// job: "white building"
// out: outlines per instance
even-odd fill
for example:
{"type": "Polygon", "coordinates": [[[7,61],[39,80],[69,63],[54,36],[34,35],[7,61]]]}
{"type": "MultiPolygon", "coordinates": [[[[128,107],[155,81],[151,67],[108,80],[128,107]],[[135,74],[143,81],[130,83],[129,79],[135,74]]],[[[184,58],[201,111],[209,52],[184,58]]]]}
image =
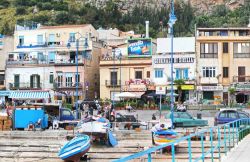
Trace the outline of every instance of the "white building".
{"type": "MultiPolygon", "coordinates": [[[[174,52],[173,58],[174,58],[173,70],[174,72],[173,74],[174,80],[179,79],[185,79],[185,85],[182,85],[183,94],[182,95],[182,101],[191,99],[195,97],[194,91],[195,81],[195,71],[196,67],[195,52],[195,37],[182,37],[178,38],[174,38],[173,52],[174,52]]],[[[171,72],[171,38],[157,38],[157,54],[152,56],[153,76],[153,81],[156,86],[166,86],[168,91],[170,89],[171,75],[170,70],[171,72]]],[[[174,87],[175,91],[177,89],[175,85],[174,87]]]]}

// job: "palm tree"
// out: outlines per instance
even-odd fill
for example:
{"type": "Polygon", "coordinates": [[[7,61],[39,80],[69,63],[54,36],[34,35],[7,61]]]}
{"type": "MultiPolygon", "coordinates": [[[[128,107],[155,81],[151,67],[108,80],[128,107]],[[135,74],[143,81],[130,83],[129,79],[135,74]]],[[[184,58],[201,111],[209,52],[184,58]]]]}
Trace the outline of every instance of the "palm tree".
{"type": "Polygon", "coordinates": [[[174,84],[177,86],[178,94],[178,104],[182,103],[181,102],[182,93],[182,89],[181,86],[185,84],[185,81],[182,79],[176,79],[178,80],[174,80],[174,84]]]}
{"type": "Polygon", "coordinates": [[[230,97],[230,106],[231,108],[234,102],[234,98],[235,94],[235,91],[236,93],[235,88],[232,87],[228,89],[228,90],[230,97]]]}

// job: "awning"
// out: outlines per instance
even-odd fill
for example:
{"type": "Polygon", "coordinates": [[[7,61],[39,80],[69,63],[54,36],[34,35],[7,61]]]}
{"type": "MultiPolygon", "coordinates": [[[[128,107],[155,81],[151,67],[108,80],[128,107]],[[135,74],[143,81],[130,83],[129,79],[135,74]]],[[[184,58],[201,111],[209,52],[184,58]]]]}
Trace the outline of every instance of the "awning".
{"type": "Polygon", "coordinates": [[[10,95],[10,91],[0,91],[0,96],[9,96],[10,95]]]}
{"type": "Polygon", "coordinates": [[[50,96],[48,91],[12,91],[9,96],[9,98],[18,99],[40,99],[51,98],[48,96],[50,96]]]}
{"type": "Polygon", "coordinates": [[[136,98],[141,98],[141,96],[146,92],[129,92],[135,94],[136,98]]]}

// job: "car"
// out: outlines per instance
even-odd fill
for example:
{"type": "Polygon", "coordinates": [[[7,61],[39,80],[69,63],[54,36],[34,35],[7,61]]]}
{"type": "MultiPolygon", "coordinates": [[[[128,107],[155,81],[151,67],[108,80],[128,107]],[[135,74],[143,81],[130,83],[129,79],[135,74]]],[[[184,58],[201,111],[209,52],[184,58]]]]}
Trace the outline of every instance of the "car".
{"type": "MultiPolygon", "coordinates": [[[[207,120],[197,119],[196,119],[191,115],[187,112],[174,112],[174,121],[173,125],[174,129],[176,127],[187,127],[206,126],[208,125],[208,121],[207,120]]],[[[166,119],[170,119],[171,112],[166,115],[166,119]]]]}
{"type": "Polygon", "coordinates": [[[248,113],[242,111],[238,111],[235,109],[221,109],[223,110],[219,111],[215,114],[214,123],[215,126],[219,124],[223,124],[227,123],[243,118],[249,118],[250,116],[248,113]]]}
{"type": "Polygon", "coordinates": [[[115,119],[116,122],[125,122],[124,127],[125,128],[126,128],[130,129],[131,125],[133,129],[138,128],[142,125],[141,124],[139,120],[138,121],[134,115],[123,115],[119,113],[117,113],[115,119]]]}

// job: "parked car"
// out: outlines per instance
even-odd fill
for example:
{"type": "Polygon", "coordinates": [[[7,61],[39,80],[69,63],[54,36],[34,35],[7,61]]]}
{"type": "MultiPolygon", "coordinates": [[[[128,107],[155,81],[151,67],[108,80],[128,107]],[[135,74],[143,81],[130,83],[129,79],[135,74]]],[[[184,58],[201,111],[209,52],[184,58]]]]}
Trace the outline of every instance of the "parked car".
{"type": "MultiPolygon", "coordinates": [[[[208,125],[208,121],[207,120],[197,119],[196,119],[191,115],[187,112],[174,112],[174,122],[173,124],[174,128],[177,127],[191,127],[202,126],[206,126],[208,125]]],[[[170,119],[170,114],[172,113],[168,113],[166,116],[166,119],[170,119]]]]}
{"type": "Polygon", "coordinates": [[[125,122],[124,124],[124,128],[130,129],[131,125],[133,129],[138,128],[142,125],[141,124],[139,120],[138,121],[134,115],[123,115],[119,113],[116,114],[116,120],[114,121],[119,122],[125,122]]]}
{"type": "Polygon", "coordinates": [[[219,124],[223,124],[234,121],[235,120],[237,120],[243,118],[249,118],[250,116],[248,113],[242,111],[238,111],[235,109],[222,109],[222,110],[218,112],[215,114],[214,123],[215,126],[219,124]]]}

